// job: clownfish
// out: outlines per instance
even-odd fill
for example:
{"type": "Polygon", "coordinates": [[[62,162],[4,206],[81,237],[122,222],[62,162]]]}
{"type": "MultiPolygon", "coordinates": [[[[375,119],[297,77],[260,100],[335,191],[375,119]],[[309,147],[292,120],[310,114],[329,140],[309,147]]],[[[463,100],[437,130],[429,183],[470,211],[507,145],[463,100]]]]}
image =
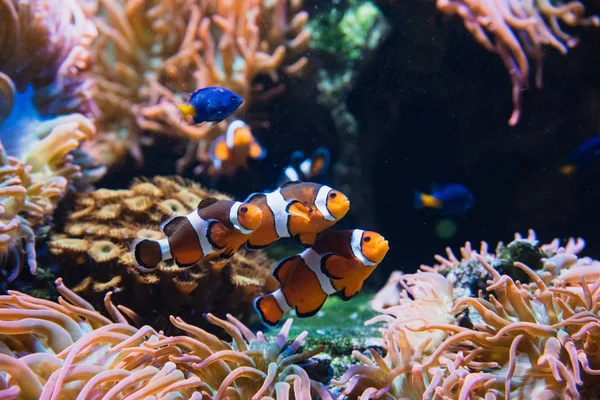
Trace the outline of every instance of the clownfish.
{"type": "Polygon", "coordinates": [[[247,124],[240,120],[236,120],[230,123],[225,134],[217,138],[213,143],[210,149],[210,158],[213,166],[216,170],[220,170],[224,165],[235,168],[242,166],[246,167],[248,158],[260,160],[266,156],[267,152],[264,148],[253,135],[247,124]]]}
{"type": "Polygon", "coordinates": [[[343,300],[347,301],[360,291],[365,280],[382,261],[389,249],[389,243],[378,233],[356,229],[338,231],[332,230],[321,233],[312,247],[295,256],[284,259],[274,268],[273,275],[282,287],[269,295],[258,297],[254,302],[254,307],[265,324],[275,327],[289,309],[294,308],[299,318],[314,316],[321,308],[329,295],[340,292],[343,300]]]}
{"type": "Polygon", "coordinates": [[[309,180],[322,175],[327,171],[330,163],[330,151],[326,148],[317,148],[310,157],[305,159],[304,153],[300,151],[296,151],[291,155],[290,164],[283,170],[283,176],[280,180],[281,184],[291,181],[302,181],[309,180]]]}
{"type": "Polygon", "coordinates": [[[259,228],[255,230],[246,244],[246,249],[253,250],[264,248],[282,237],[292,237],[300,241],[303,245],[308,246],[313,245],[317,234],[329,228],[346,215],[350,206],[348,198],[340,192],[324,185],[308,182],[295,181],[286,183],[276,190],[269,193],[256,193],[249,196],[245,201],[259,207],[262,211],[263,219],[259,228]]]}
{"type": "Polygon", "coordinates": [[[414,206],[416,209],[425,208],[434,208],[439,209],[445,215],[456,215],[464,213],[470,209],[474,203],[474,195],[465,186],[458,184],[448,184],[446,185],[432,185],[432,194],[426,194],[416,190],[414,192],[414,206]]]}
{"type": "Polygon", "coordinates": [[[571,175],[578,171],[588,171],[593,168],[594,164],[600,164],[600,136],[595,136],[586,140],[573,151],[570,155],[567,164],[560,168],[560,172],[564,175],[571,175]]]}
{"type": "Polygon", "coordinates": [[[183,117],[192,117],[194,124],[199,124],[203,122],[220,122],[233,114],[240,106],[243,102],[242,97],[226,88],[220,87],[207,87],[195,91],[191,95],[188,104],[177,106],[181,112],[183,117]]]}
{"type": "Polygon", "coordinates": [[[163,260],[174,259],[177,267],[189,267],[208,255],[219,255],[224,258],[232,256],[238,249],[261,224],[262,216],[261,210],[256,205],[226,200],[219,200],[210,197],[202,200],[196,209],[187,215],[173,217],[165,221],[159,229],[167,236],[161,240],[139,239],[132,243],[132,250],[134,258],[138,265],[147,268],[154,268],[163,260]]]}

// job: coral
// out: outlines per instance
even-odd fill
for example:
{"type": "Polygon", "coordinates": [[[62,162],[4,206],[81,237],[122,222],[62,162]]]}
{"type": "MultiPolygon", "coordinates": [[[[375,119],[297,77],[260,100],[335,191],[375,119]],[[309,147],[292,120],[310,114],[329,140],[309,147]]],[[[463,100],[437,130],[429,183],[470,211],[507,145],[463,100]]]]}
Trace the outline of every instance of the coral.
{"type": "Polygon", "coordinates": [[[0,4],[0,46],[3,50],[0,56],[0,172],[2,179],[0,221],[0,248],[2,272],[10,283],[16,278],[26,261],[32,274],[36,271],[35,236],[43,236],[57,203],[65,194],[69,184],[80,178],[96,179],[103,174],[103,168],[90,162],[80,153],[76,153],[82,142],[91,138],[96,130],[90,118],[96,111],[89,89],[92,82],[87,75],[90,66],[88,49],[97,33],[96,28],[74,0],[62,1],[55,0],[18,2],[11,0],[2,0],[0,4]]]}
{"type": "Polygon", "coordinates": [[[55,233],[50,240],[50,250],[64,265],[63,276],[67,284],[73,285],[74,291],[83,296],[94,304],[100,304],[107,290],[115,292],[115,300],[135,310],[147,321],[157,328],[164,329],[167,315],[176,313],[195,324],[205,323],[201,314],[210,312],[223,316],[227,312],[247,318],[251,313],[251,303],[255,297],[277,287],[270,275],[271,261],[261,252],[239,252],[230,259],[212,259],[185,269],[177,267],[172,261],[162,262],[157,268],[149,270],[135,265],[129,250],[130,242],[136,238],[162,238],[164,234],[159,229],[159,225],[170,216],[187,214],[198,205],[201,200],[208,196],[228,198],[224,195],[206,190],[195,183],[178,178],[156,177],[150,180],[135,180],[128,190],[99,189],[93,192],[77,194],[75,198],[75,208],[68,216],[62,234],[55,233]]]}
{"type": "Polygon", "coordinates": [[[0,71],[12,81],[17,91],[24,92],[30,84],[35,92],[32,100],[41,115],[58,115],[76,113],[93,113],[95,109],[89,89],[92,83],[84,73],[90,68],[88,49],[97,34],[94,24],[86,18],[81,8],[75,0],[35,0],[24,2],[13,0],[3,0],[0,4],[0,24],[3,28],[0,32],[0,46],[3,50],[0,56],[0,71]]]}
{"type": "Polygon", "coordinates": [[[230,121],[215,125],[208,124],[194,126],[183,120],[175,104],[184,102],[183,93],[209,86],[224,86],[241,95],[244,102],[237,115],[245,114],[252,103],[266,98],[279,92],[278,85],[269,90],[257,83],[257,78],[265,74],[276,84],[280,74],[298,75],[308,60],[301,56],[307,46],[309,35],[304,26],[309,16],[300,10],[301,2],[297,0],[279,0],[268,2],[254,0],[226,1],[206,0],[148,1],[124,1],[104,0],[100,1],[95,20],[100,34],[93,48],[96,55],[94,75],[98,83],[93,96],[102,112],[99,122],[100,134],[97,141],[89,146],[89,150],[102,159],[106,165],[114,165],[130,152],[139,163],[144,162],[140,145],[154,139],[149,133],[164,135],[183,140],[186,145],[185,155],[176,163],[179,172],[195,162],[209,162],[208,151],[213,140],[225,131],[230,121]]]}
{"type": "Polygon", "coordinates": [[[529,86],[530,68],[529,59],[533,60],[536,66],[535,77],[535,87],[542,88],[542,66],[544,46],[551,46],[564,55],[569,49],[577,45],[578,40],[561,29],[560,23],[569,26],[600,26],[600,20],[597,16],[585,17],[585,6],[578,1],[570,1],[556,6],[546,1],[514,1],[509,3],[495,2],[451,0],[436,0],[437,9],[446,15],[457,15],[461,17],[467,30],[472,34],[476,41],[489,51],[498,54],[509,74],[512,86],[513,111],[508,123],[511,127],[517,124],[521,115],[522,91],[529,86]]]}
{"type": "MultiPolygon", "coordinates": [[[[446,248],[446,257],[439,255],[433,256],[438,263],[433,266],[421,265],[422,270],[430,272],[437,272],[449,278],[452,282],[458,297],[466,297],[475,295],[479,290],[484,290],[487,285],[486,281],[491,278],[485,267],[478,261],[478,256],[482,257],[497,270],[524,281],[528,281],[529,277],[519,269],[514,267],[514,262],[521,262],[533,268],[546,279],[556,278],[563,263],[568,260],[577,259],[576,255],[586,246],[582,238],[570,238],[564,248],[560,246],[560,242],[557,238],[549,244],[542,245],[537,239],[534,231],[530,229],[526,238],[517,232],[514,236],[514,240],[507,245],[500,241],[496,246],[494,252],[489,252],[490,245],[486,241],[481,242],[479,251],[475,250],[470,242],[466,242],[460,249],[460,260],[450,248],[446,248]],[[559,267],[553,266],[552,262],[558,262],[559,267]]],[[[388,297],[392,299],[396,297],[388,297]]]]}
{"type": "MultiPolygon", "coordinates": [[[[365,365],[350,368],[336,384],[345,385],[344,392],[352,398],[428,398],[563,398],[576,399],[589,397],[598,390],[595,376],[600,374],[600,361],[597,344],[600,339],[598,308],[600,304],[600,281],[598,277],[598,263],[589,259],[578,260],[576,254],[582,250],[584,242],[570,239],[566,247],[560,247],[558,241],[538,247],[549,256],[539,260],[543,266],[537,272],[516,260],[513,265],[529,277],[530,284],[522,283],[498,272],[484,256],[489,256],[484,245],[480,253],[463,251],[463,257],[481,265],[489,277],[486,293],[480,291],[477,297],[449,295],[453,291],[443,290],[446,280],[435,268],[429,267],[430,272],[399,276],[402,288],[395,306],[381,310],[384,314],[369,322],[385,322],[382,333],[388,353],[384,358],[372,351],[372,359],[356,351],[354,356],[365,365]]],[[[461,263],[449,252],[450,258],[437,260],[457,267],[461,263]]],[[[517,237],[520,241],[538,242],[532,230],[527,238],[517,237]]]]}
{"type": "Polygon", "coordinates": [[[167,336],[147,325],[137,328],[129,323],[140,319],[129,308],[113,305],[110,291],[103,301],[111,319],[104,317],[87,302],[67,288],[59,278],[57,288],[63,297],[58,304],[13,291],[7,296],[0,296],[0,348],[0,397],[8,399],[57,399],[68,398],[89,399],[94,398],[127,399],[142,398],[219,399],[223,398],[244,399],[267,397],[281,399],[310,399],[312,394],[326,400],[332,397],[320,383],[310,379],[307,374],[297,363],[306,361],[319,351],[298,352],[308,333],[304,332],[289,344],[288,336],[292,321],[288,320],[275,338],[267,339],[260,331],[256,335],[230,314],[225,321],[208,314],[210,323],[225,330],[233,340],[227,342],[178,318],[170,317],[171,322],[187,334],[186,336],[167,336]]]}

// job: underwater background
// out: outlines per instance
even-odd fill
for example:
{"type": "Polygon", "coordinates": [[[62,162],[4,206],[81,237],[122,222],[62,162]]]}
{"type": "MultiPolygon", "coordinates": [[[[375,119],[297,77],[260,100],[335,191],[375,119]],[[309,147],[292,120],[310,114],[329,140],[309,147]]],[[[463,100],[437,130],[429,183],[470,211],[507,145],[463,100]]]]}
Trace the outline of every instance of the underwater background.
{"type": "MultiPolygon", "coordinates": [[[[600,77],[600,4],[593,0],[582,2],[511,1],[319,0],[0,0],[0,397],[14,399],[118,398],[439,399],[519,398],[590,399],[599,397],[600,344],[600,187],[600,77]],[[165,244],[167,222],[195,213],[206,198],[259,205],[277,221],[277,210],[249,195],[269,192],[285,194],[288,236],[256,252],[227,242],[227,259],[221,247],[186,264],[177,260],[177,243],[154,265],[144,265],[134,247],[142,240],[165,244]],[[244,99],[226,117],[204,121],[192,94],[209,87],[227,88],[244,99]],[[330,220],[317,202],[302,200],[309,190],[288,183],[299,179],[348,198],[351,207],[330,220]],[[296,200],[329,222],[310,220],[307,243],[294,229],[290,200],[296,200]],[[376,262],[364,243],[357,248],[341,232],[381,235],[388,245],[376,262]],[[315,270],[306,259],[306,249],[317,251],[320,261],[315,270]],[[277,311],[262,309],[259,299],[271,299],[277,311]],[[342,269],[331,260],[345,254],[342,269]]],[[[251,245],[253,236],[227,218],[228,235],[243,232],[251,245]]],[[[185,242],[183,256],[205,249],[185,242]]]]}

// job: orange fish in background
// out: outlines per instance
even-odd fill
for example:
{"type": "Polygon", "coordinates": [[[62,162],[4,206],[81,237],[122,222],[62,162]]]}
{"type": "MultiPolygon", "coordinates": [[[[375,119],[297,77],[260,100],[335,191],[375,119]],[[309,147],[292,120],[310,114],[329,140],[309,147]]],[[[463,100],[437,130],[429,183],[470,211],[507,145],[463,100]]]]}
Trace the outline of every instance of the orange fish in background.
{"type": "Polygon", "coordinates": [[[348,198],[340,192],[324,185],[308,182],[295,181],[286,183],[278,189],[269,193],[256,193],[249,196],[245,201],[259,207],[262,211],[263,221],[260,226],[250,237],[246,245],[248,249],[253,250],[264,248],[280,238],[287,237],[294,237],[304,245],[308,246],[313,244],[317,234],[329,228],[346,215],[350,206],[348,198]]]}
{"type": "Polygon", "coordinates": [[[230,123],[225,134],[217,138],[213,143],[210,149],[210,159],[213,167],[208,170],[213,173],[221,173],[230,174],[234,172],[239,166],[246,167],[249,158],[260,160],[266,156],[267,152],[264,148],[253,135],[248,125],[240,120],[236,120],[230,123]]]}
{"type": "Polygon", "coordinates": [[[185,216],[177,216],[169,219],[161,225],[161,230],[165,233],[166,237],[160,240],[143,239],[134,241],[132,245],[134,260],[141,266],[147,268],[154,268],[163,260],[174,259],[178,267],[189,267],[208,255],[219,255],[224,258],[232,256],[238,249],[261,224],[262,216],[261,210],[256,205],[226,200],[220,200],[213,198],[205,198],[199,204],[196,210],[185,216]]]}
{"type": "Polygon", "coordinates": [[[388,242],[378,233],[356,229],[339,231],[330,230],[320,234],[312,247],[297,255],[282,260],[273,271],[273,276],[281,283],[281,288],[268,295],[256,298],[254,306],[264,323],[271,326],[277,325],[287,311],[294,308],[299,318],[314,316],[321,308],[329,295],[340,292],[343,300],[347,301],[359,292],[365,280],[382,261],[389,249],[388,242]]]}

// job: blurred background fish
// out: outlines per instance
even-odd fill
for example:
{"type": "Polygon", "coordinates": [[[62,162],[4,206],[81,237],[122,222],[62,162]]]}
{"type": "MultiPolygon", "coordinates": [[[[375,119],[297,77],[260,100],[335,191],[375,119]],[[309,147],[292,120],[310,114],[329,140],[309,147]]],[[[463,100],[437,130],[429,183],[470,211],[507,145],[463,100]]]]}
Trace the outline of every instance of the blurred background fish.
{"type": "Polygon", "coordinates": [[[439,209],[445,216],[462,214],[469,210],[474,205],[474,197],[471,191],[464,186],[459,184],[444,184],[446,185],[433,184],[431,188],[431,194],[427,194],[414,189],[414,206],[416,209],[425,208],[432,208],[439,209]]]}
{"type": "Polygon", "coordinates": [[[317,181],[325,175],[329,167],[331,155],[329,149],[321,147],[314,151],[310,157],[306,158],[303,152],[298,150],[298,151],[293,152],[290,158],[290,164],[284,169],[278,185],[280,186],[287,182],[294,181],[317,181]]]}
{"type": "Polygon", "coordinates": [[[232,115],[240,106],[243,102],[242,97],[228,89],[221,87],[208,87],[194,91],[189,100],[188,104],[178,106],[184,118],[191,118],[194,124],[199,124],[203,122],[220,122],[232,115]]]}
{"type": "Polygon", "coordinates": [[[582,143],[571,153],[566,164],[560,168],[560,172],[564,175],[571,175],[579,171],[590,171],[600,160],[600,136],[593,136],[582,143]]]}
{"type": "Polygon", "coordinates": [[[228,128],[225,134],[217,138],[213,143],[210,150],[210,154],[211,166],[208,171],[210,175],[232,175],[240,167],[247,168],[248,159],[262,160],[267,155],[267,151],[253,135],[248,125],[239,119],[229,124],[228,128]]]}

